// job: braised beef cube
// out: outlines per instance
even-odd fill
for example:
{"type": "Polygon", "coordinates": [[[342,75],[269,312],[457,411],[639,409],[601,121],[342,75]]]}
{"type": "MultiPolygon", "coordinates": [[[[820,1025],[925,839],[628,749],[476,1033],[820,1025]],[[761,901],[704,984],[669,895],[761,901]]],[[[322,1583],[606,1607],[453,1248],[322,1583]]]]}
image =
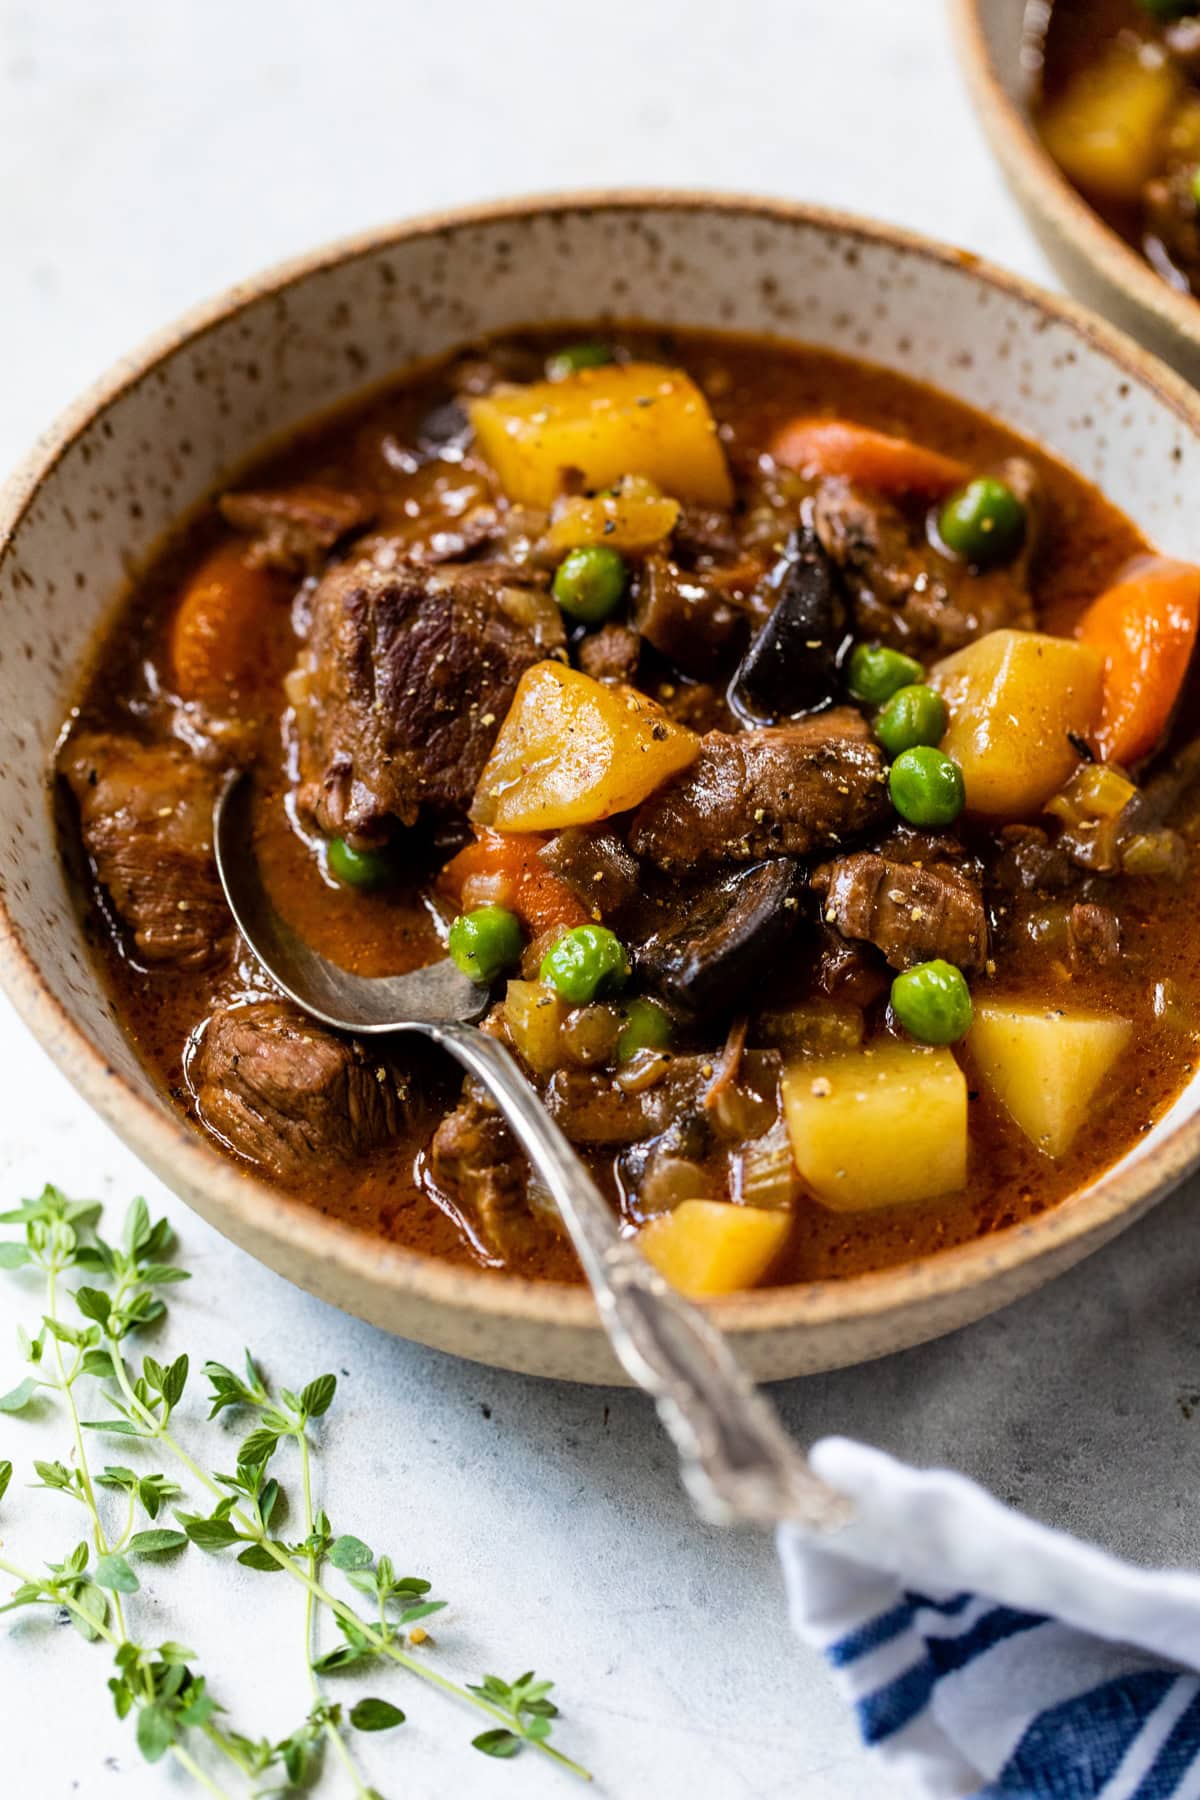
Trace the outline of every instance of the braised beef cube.
{"type": "Polygon", "coordinates": [[[537,1223],[556,1222],[556,1216],[543,1207],[532,1211],[527,1162],[492,1100],[472,1081],[466,1082],[460,1104],[440,1122],[428,1151],[430,1171],[436,1187],[455,1203],[492,1253],[503,1258],[527,1248],[535,1239],[537,1223]]]}
{"type": "Polygon", "coordinates": [[[888,812],[886,773],[878,748],[859,712],[844,707],[791,725],[728,734],[712,731],[702,741],[699,757],[680,777],[651,797],[634,816],[630,837],[634,852],[668,871],[724,861],[754,861],[773,854],[804,855],[816,849],[835,847],[874,824],[888,812]]]}
{"type": "Polygon", "coordinates": [[[824,482],[816,498],[813,523],[821,544],[843,576],[851,598],[856,636],[901,647],[920,656],[943,656],[1000,627],[1033,628],[1035,621],[1029,589],[1030,569],[1038,547],[1041,509],[1040,480],[1032,463],[1012,457],[997,465],[994,473],[1009,485],[1026,506],[1029,524],[1021,550],[1012,561],[982,572],[973,570],[930,544],[925,514],[913,515],[877,495],[841,479],[824,482]]]}
{"type": "Polygon", "coordinates": [[[584,673],[597,680],[627,683],[635,680],[641,653],[641,637],[632,627],[616,622],[608,622],[598,630],[585,636],[579,644],[577,658],[579,666],[584,673]]]}
{"type": "Polygon", "coordinates": [[[818,934],[816,954],[812,966],[813,986],[817,994],[840,1005],[853,1006],[865,1011],[890,989],[891,975],[877,949],[864,941],[849,941],[830,927],[822,926],[818,934]]]}
{"type": "Polygon", "coordinates": [[[695,504],[683,504],[672,535],[671,545],[674,558],[688,568],[733,562],[739,557],[740,547],[730,514],[722,509],[705,507],[695,504]]]}
{"type": "Polygon", "coordinates": [[[988,954],[987,923],[979,885],[951,866],[940,864],[925,866],[891,860],[875,853],[863,852],[839,860],[815,872],[811,884],[822,897],[823,918],[845,937],[873,942],[893,968],[904,969],[939,958],[970,972],[982,970],[988,954]]]}
{"type": "Polygon", "coordinates": [[[796,718],[828,705],[837,691],[839,662],[847,643],[846,608],[837,574],[813,532],[807,531],[796,534],[771,579],[770,590],[778,596],[773,611],[742,659],[729,687],[729,701],[742,718],[759,721],[796,718]]]}
{"type": "Polygon", "coordinates": [[[1115,913],[1104,905],[1080,901],[1071,907],[1067,926],[1068,950],[1072,967],[1076,969],[1113,967],[1121,960],[1121,937],[1119,921],[1115,913]]]}
{"type": "Polygon", "coordinates": [[[1000,851],[991,865],[991,878],[997,888],[1011,892],[1054,892],[1067,886],[1072,878],[1070,862],[1061,842],[1052,842],[1048,833],[1039,827],[1016,824],[1003,827],[999,833],[1000,851]]]}
{"type": "Polygon", "coordinates": [[[206,1024],[189,1071],[200,1120],[241,1155],[280,1180],[294,1183],[314,1174],[345,1170],[359,1157],[389,1140],[400,1129],[406,1111],[404,1082],[388,1062],[322,1026],[288,1002],[260,1001],[216,1011],[206,1024]]]}
{"type": "Polygon", "coordinates": [[[78,804],[81,836],[100,883],[144,962],[199,969],[224,955],[232,934],[232,922],[219,886],[212,848],[212,823],[219,771],[198,761],[181,744],[146,745],[120,733],[85,733],[68,740],[58,765],[78,804]]]}
{"type": "Polygon", "coordinates": [[[247,558],[255,565],[277,568],[292,575],[316,574],[338,542],[370,523],[375,505],[364,497],[315,483],[305,483],[282,489],[233,492],[223,495],[218,503],[223,517],[233,527],[252,536],[247,558]]]}
{"type": "Polygon", "coordinates": [[[616,911],[637,893],[639,878],[638,862],[615,833],[575,827],[559,832],[539,853],[540,859],[550,871],[567,884],[590,909],[595,908],[606,915],[616,911]]]}
{"type": "Polygon", "coordinates": [[[697,1017],[747,1004],[747,994],[757,980],[767,975],[792,936],[799,921],[804,882],[802,867],[793,859],[780,857],[737,871],[681,896],[677,911],[634,952],[637,971],[653,987],[697,1017]]]}
{"type": "Polygon", "coordinates": [[[395,821],[410,826],[423,811],[434,816],[466,810],[522,673],[543,655],[532,631],[512,618],[503,601],[508,583],[520,584],[520,573],[491,565],[380,568],[355,560],[329,572],[315,590],[308,643],[288,684],[298,728],[300,813],[324,832],[377,842],[395,821]]]}
{"type": "Polygon", "coordinates": [[[729,669],[738,657],[747,637],[748,625],[745,611],[714,583],[699,573],[687,574],[665,557],[654,555],[646,557],[636,581],[634,622],[639,632],[656,650],[685,674],[702,680],[729,669]]]}

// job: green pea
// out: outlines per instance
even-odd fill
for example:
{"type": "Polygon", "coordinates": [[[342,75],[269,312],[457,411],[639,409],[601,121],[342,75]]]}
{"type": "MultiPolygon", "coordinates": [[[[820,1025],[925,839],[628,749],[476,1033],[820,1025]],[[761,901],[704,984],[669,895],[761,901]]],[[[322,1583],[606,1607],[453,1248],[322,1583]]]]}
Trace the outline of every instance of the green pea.
{"type": "Polygon", "coordinates": [[[565,347],[548,358],[546,368],[548,378],[555,381],[562,380],[582,370],[610,364],[614,359],[612,348],[597,342],[584,342],[565,347]]]}
{"type": "Polygon", "coordinates": [[[893,761],[889,773],[889,793],[897,812],[909,823],[922,827],[939,827],[951,824],[962,812],[965,802],[964,783],[960,767],[938,749],[928,746],[916,746],[905,750],[893,761]]]}
{"type": "Polygon", "coordinates": [[[613,932],[603,926],[585,925],[569,931],[547,952],[540,965],[540,979],[552,985],[563,998],[573,1005],[586,1005],[600,994],[622,987],[630,974],[630,963],[625,949],[613,932]]]}
{"type": "Polygon", "coordinates": [[[946,502],[938,517],[938,532],[945,546],[956,555],[977,566],[987,566],[1010,560],[1019,550],[1026,532],[1026,509],[1011,488],[995,477],[986,476],[973,479],[946,502]]]}
{"type": "Polygon", "coordinates": [[[569,552],[558,566],[553,580],[552,593],[563,612],[585,624],[596,625],[606,619],[620,602],[627,582],[626,564],[620,554],[609,546],[599,544],[581,546],[569,552]]]}
{"type": "Polygon", "coordinates": [[[901,687],[888,701],[874,721],[875,736],[887,754],[894,758],[911,747],[937,745],[946,732],[947,713],[944,701],[934,689],[923,683],[901,687]]]}
{"type": "Polygon", "coordinates": [[[670,1016],[660,1004],[647,998],[637,998],[629,1003],[617,1040],[616,1051],[618,1064],[623,1064],[644,1049],[665,1050],[670,1046],[672,1035],[672,1022],[670,1016]]]}
{"type": "Polygon", "coordinates": [[[921,1043],[941,1046],[959,1042],[971,1028],[973,1011],[970,993],[965,979],[958,968],[943,960],[937,959],[910,968],[896,977],[891,987],[891,1003],[894,1014],[909,1035],[921,1043]]]}
{"type": "Polygon", "coordinates": [[[387,885],[396,879],[396,863],[389,849],[356,849],[339,836],[328,840],[326,855],[329,870],[342,885],[369,890],[387,885]]]}
{"type": "Polygon", "coordinates": [[[921,680],[924,670],[915,659],[903,653],[882,645],[857,644],[851,652],[847,673],[849,690],[856,699],[872,705],[882,705],[901,687],[921,680]]]}
{"type": "Polygon", "coordinates": [[[456,966],[466,975],[477,982],[489,983],[519,959],[523,945],[523,935],[519,921],[514,914],[499,906],[484,906],[458,916],[451,925],[448,938],[449,953],[456,966]]]}

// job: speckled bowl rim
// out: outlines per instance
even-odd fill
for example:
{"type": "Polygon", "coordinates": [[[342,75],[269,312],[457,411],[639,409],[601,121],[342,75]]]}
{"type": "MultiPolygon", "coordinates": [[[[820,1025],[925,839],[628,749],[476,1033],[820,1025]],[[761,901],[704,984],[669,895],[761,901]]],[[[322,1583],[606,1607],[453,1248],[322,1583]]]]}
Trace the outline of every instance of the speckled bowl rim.
{"type": "Polygon", "coordinates": [[[1062,173],[996,75],[981,17],[981,0],[948,0],[952,28],[972,99],[983,118],[999,160],[1043,210],[1048,222],[1111,284],[1185,342],[1191,351],[1200,353],[1200,299],[1175,291],[1092,207],[1062,173]]]}
{"type": "MultiPolygon", "coordinates": [[[[150,1166],[170,1170],[256,1234],[349,1275],[367,1288],[420,1298],[432,1306],[570,1331],[601,1332],[594,1304],[586,1289],[472,1269],[390,1245],[335,1220],[243,1173],[162,1103],[151,1101],[115,1072],[45,983],[4,901],[0,897],[0,984],[27,1025],[83,1097],[150,1166]]],[[[1154,390],[1191,432],[1200,437],[1200,396],[1147,352],[1072,301],[1056,296],[969,253],[906,230],[817,205],[727,193],[651,188],[552,193],[447,210],[360,233],[283,263],[195,307],[114,366],[46,432],[0,490],[0,560],[43,481],[81,433],[181,347],[204,336],[253,303],[323,269],[411,241],[467,227],[559,212],[718,211],[807,226],[955,268],[1067,325],[1114,364],[1154,390]]],[[[734,1336],[853,1323],[974,1288],[1089,1237],[1101,1240],[1151,1206],[1200,1162],[1199,1113],[1185,1119],[1130,1166],[1106,1174],[1044,1215],[960,1247],[847,1280],[762,1289],[708,1303],[712,1318],[734,1336]]]]}

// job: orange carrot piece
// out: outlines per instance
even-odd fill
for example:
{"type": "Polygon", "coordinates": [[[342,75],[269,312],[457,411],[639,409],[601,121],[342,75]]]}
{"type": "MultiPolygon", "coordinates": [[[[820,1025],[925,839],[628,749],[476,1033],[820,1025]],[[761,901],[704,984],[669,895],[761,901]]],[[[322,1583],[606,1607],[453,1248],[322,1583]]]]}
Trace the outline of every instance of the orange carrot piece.
{"type": "Polygon", "coordinates": [[[1076,636],[1106,657],[1101,719],[1095,735],[1095,747],[1104,760],[1130,764],[1152,751],[1164,733],[1183,684],[1194,647],[1200,615],[1200,568],[1155,556],[1131,564],[1119,581],[1093,602],[1077,626],[1076,636]]]}
{"type": "Polygon", "coordinates": [[[512,910],[533,935],[561,925],[571,927],[587,922],[591,915],[572,890],[541,863],[538,853],[549,837],[541,834],[508,834],[488,831],[456,855],[443,869],[437,885],[457,905],[497,904],[512,910]]]}
{"type": "Polygon", "coordinates": [[[970,475],[966,464],[908,440],[841,420],[816,417],[803,417],[791,420],[774,435],[769,451],[776,463],[811,477],[841,477],[885,493],[911,493],[936,497],[964,483],[970,475]]]}
{"type": "Polygon", "coordinates": [[[284,591],[276,575],[246,563],[243,546],[231,541],[218,547],[204,562],[186,586],[171,627],[170,652],[176,690],[184,700],[221,703],[232,691],[252,684],[262,668],[270,623],[268,611],[284,591]]]}

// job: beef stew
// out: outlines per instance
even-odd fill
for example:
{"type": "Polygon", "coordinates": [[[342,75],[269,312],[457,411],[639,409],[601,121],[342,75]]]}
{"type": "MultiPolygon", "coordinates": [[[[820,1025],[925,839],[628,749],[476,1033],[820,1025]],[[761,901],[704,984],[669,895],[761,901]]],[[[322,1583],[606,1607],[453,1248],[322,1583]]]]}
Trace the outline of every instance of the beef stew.
{"type": "Polygon", "coordinates": [[[772,341],[606,328],[570,344],[561,333],[518,333],[424,367],[265,457],[178,533],[123,606],[65,731],[58,766],[88,870],[87,903],[119,1013],[143,1056],[191,1120],[241,1165],[368,1231],[430,1254],[549,1279],[580,1278],[551,1206],[484,1096],[421,1048],[348,1043],[294,1011],[240,945],[216,891],[208,819],[222,771],[253,763],[259,776],[255,848],[276,905],[301,936],[356,973],[398,973],[448,952],[495,993],[484,1027],[505,1040],[653,1260],[690,1293],[850,1275],[962,1243],[1051,1207],[1129,1149],[1189,1078],[1200,1030],[1200,953],[1192,928],[1200,759],[1183,732],[1200,573],[1152,555],[1126,518],[1079,478],[989,420],[894,373],[772,341]]]}

